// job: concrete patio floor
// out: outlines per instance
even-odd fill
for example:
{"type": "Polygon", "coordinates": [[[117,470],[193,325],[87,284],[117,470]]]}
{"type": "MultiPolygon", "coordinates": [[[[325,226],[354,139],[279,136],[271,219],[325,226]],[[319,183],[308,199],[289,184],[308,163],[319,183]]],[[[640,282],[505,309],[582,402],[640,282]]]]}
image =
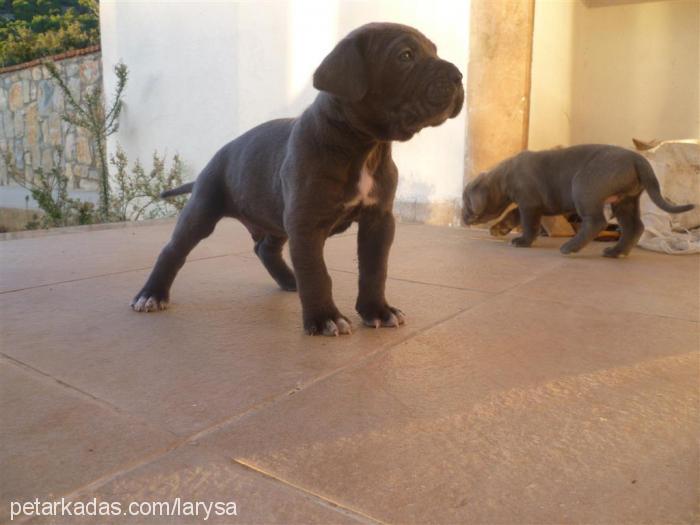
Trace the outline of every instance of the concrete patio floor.
{"type": "MultiPolygon", "coordinates": [[[[560,256],[558,239],[540,239],[532,249],[516,249],[479,231],[400,224],[392,252],[387,290],[389,300],[407,313],[408,323],[399,329],[364,329],[353,309],[357,280],[354,233],[330,239],[325,250],[338,306],[353,321],[352,337],[312,338],[302,334],[298,296],[278,290],[252,253],[252,241],[239,223],[226,221],[192,253],[173,288],[170,310],[138,315],[127,307],[173,227],[168,221],[145,226],[79,232],[0,242],[2,351],[0,359],[0,522],[10,521],[10,501],[52,500],[142,502],[182,500],[236,502],[237,517],[210,517],[207,523],[689,523],[700,521],[699,398],[700,374],[698,316],[700,257],[668,256],[636,249],[627,260],[601,258],[602,244],[594,243],[576,257],[560,256]]],[[[196,523],[189,517],[120,516],[109,518],[41,518],[35,523],[196,523]]]]}

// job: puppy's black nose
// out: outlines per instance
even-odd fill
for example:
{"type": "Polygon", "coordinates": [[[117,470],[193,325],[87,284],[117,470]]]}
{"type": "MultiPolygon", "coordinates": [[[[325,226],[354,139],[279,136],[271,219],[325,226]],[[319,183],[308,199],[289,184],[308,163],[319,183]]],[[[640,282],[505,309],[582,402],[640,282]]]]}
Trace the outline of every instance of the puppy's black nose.
{"type": "Polygon", "coordinates": [[[462,78],[463,80],[463,76],[461,73],[457,68],[453,66],[448,76],[449,80],[456,84],[461,84],[462,78]]]}

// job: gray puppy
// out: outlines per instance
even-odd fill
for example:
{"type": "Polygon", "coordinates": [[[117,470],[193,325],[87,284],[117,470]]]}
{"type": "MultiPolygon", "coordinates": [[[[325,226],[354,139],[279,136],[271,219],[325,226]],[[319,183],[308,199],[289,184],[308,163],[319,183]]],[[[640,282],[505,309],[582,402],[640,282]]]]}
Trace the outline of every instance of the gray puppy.
{"type": "Polygon", "coordinates": [[[355,307],[367,326],[398,326],[404,322],[404,315],[384,299],[388,257],[395,230],[392,208],[399,174],[391,155],[391,140],[406,141],[425,126],[436,126],[460,113],[464,98],[461,73],[454,65],[439,58],[434,44],[414,28],[396,24],[376,23],[359,27],[336,45],[314,73],[313,84],[321,93],[299,118],[270,121],[248,131],[219,150],[194,182],[163,193],[165,197],[192,191],[192,196],[181,213],[169,244],[164,247],[148,280],[130,304],[138,312],[161,310],[168,304],[170,286],[188,254],[200,240],[208,236],[222,217],[233,217],[242,222],[252,235],[257,256],[282,289],[300,292],[304,330],[310,334],[338,335],[351,333],[350,323],[333,302],[331,281],[322,254],[327,237],[345,230],[354,222],[358,222],[359,293],[355,307]],[[289,238],[293,272],[282,259],[282,247],[289,238]]]}
{"type": "Polygon", "coordinates": [[[579,251],[608,225],[604,215],[604,204],[610,204],[622,230],[620,239],[616,244],[604,250],[604,256],[615,257],[628,254],[645,229],[640,219],[639,200],[642,191],[646,190],[653,202],[663,210],[673,214],[692,210],[693,204],[677,206],[671,204],[662,198],[658,181],[649,162],[637,153],[620,147],[605,145],[579,145],[571,147],[534,152],[526,151],[504,161],[488,172],[481,174],[467,185],[463,194],[463,220],[465,224],[483,223],[499,217],[511,203],[516,203],[519,208],[510,212],[496,229],[501,233],[521,223],[523,235],[513,239],[512,244],[518,247],[529,247],[539,233],[541,216],[576,212],[582,219],[581,227],[575,236],[561,246],[560,251],[565,254],[579,251]]]}

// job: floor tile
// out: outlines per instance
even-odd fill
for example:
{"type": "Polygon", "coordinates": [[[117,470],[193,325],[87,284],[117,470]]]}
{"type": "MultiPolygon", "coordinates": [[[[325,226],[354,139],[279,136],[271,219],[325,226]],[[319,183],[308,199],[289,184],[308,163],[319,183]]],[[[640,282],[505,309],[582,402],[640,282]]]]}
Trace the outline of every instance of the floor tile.
{"type": "MultiPolygon", "coordinates": [[[[150,226],[119,228],[5,241],[0,241],[0,292],[19,289],[137,269],[151,267],[163,246],[167,243],[174,227],[174,221],[162,221],[150,226]]],[[[244,227],[235,220],[223,220],[218,225],[213,235],[195,248],[189,259],[213,257],[234,253],[245,253],[252,252],[253,243],[244,227]]]]}
{"type": "Polygon", "coordinates": [[[136,314],[127,305],[146,277],[146,272],[134,272],[4,294],[1,309],[4,353],[141,417],[146,417],[180,434],[188,435],[298,388],[312,380],[386,346],[400,342],[420,330],[488,298],[488,294],[459,290],[450,290],[410,283],[389,282],[387,296],[407,313],[408,323],[399,329],[368,329],[354,312],[358,276],[338,271],[333,277],[336,303],[352,320],[356,332],[347,338],[306,337],[302,330],[300,304],[297,294],[280,291],[258,261],[233,256],[188,262],[174,284],[171,308],[165,312],[136,314]]]}
{"type": "Polygon", "coordinates": [[[700,297],[700,255],[673,256],[637,249],[627,258],[617,260],[605,258],[569,258],[554,270],[547,272],[516,288],[512,292],[525,296],[600,307],[612,310],[622,310],[674,317],[698,321],[700,297]]]}
{"type": "MultiPolygon", "coordinates": [[[[367,330],[353,312],[357,288],[356,239],[352,231],[325,244],[337,305],[354,322],[355,334],[335,339],[303,336],[298,295],[279,291],[254,256],[248,232],[236,221],[222,221],[214,234],[195,250],[174,285],[170,310],[155,314],[135,314],[126,305],[141,285],[173,225],[165,224],[0,242],[0,340],[5,358],[0,357],[0,492],[4,501],[71,494],[84,500],[232,499],[240,504],[239,523],[342,523],[355,520],[400,523],[692,523],[700,520],[700,475],[697,438],[700,433],[700,372],[698,319],[699,257],[668,256],[635,249],[628,259],[613,261],[600,257],[604,244],[594,243],[572,258],[559,255],[560,239],[539,239],[532,249],[517,249],[478,230],[399,225],[389,267],[388,299],[408,314],[408,325],[399,329],[367,330]]],[[[143,523],[137,516],[118,522],[143,523]]]]}
{"type": "Polygon", "coordinates": [[[241,462],[387,523],[622,523],[691,523],[698,515],[699,478],[697,436],[700,432],[698,334],[695,322],[530,299],[504,294],[469,310],[414,337],[358,367],[341,372],[288,399],[226,427],[202,440],[241,462]]]}
{"type": "Polygon", "coordinates": [[[86,491],[72,499],[73,505],[78,502],[87,505],[96,500],[96,513],[99,503],[108,503],[112,513],[116,508],[116,515],[79,517],[72,516],[44,517],[31,520],[30,523],[62,524],[87,524],[112,523],[142,525],[146,523],[185,524],[199,523],[216,524],[234,523],[249,524],[336,524],[367,523],[366,519],[333,506],[314,496],[288,486],[248,469],[202,447],[185,445],[153,462],[118,476],[98,488],[86,491]],[[199,503],[195,516],[185,506],[199,503]]]}
{"type": "MultiPolygon", "coordinates": [[[[520,249],[510,246],[507,241],[490,237],[487,232],[462,228],[448,228],[418,225],[401,225],[397,230],[394,243],[391,250],[389,266],[389,277],[393,278],[488,292],[500,292],[522,283],[548,270],[555,268],[565,261],[558,251],[558,239],[544,239],[531,249],[520,249]]],[[[345,242],[326,253],[328,267],[352,271],[357,267],[356,243],[345,242]]]]}
{"type": "Polygon", "coordinates": [[[136,421],[50,379],[16,365],[5,359],[0,359],[0,411],[2,418],[0,435],[0,523],[8,519],[12,500],[20,502],[56,497],[69,493],[94,480],[152,456],[166,451],[177,439],[171,434],[155,430],[149,425],[136,421]]]}

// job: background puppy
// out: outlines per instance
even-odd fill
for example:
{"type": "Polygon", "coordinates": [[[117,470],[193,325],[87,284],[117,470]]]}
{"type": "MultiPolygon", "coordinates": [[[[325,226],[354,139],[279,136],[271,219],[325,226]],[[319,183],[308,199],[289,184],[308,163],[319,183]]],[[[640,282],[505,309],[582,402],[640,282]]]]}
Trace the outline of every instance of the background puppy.
{"type": "Polygon", "coordinates": [[[299,118],[269,121],[247,132],[219,150],[194,182],[164,193],[165,197],[193,191],[179,218],[171,239],[162,251],[147,282],[130,304],[139,313],[166,308],[171,284],[189,252],[202,239],[208,236],[222,217],[236,217],[248,228],[255,242],[255,253],[283,290],[298,290],[302,302],[304,330],[310,334],[338,335],[351,333],[350,324],[333,303],[330,280],[322,255],[327,236],[346,230],[352,222],[358,221],[359,292],[355,308],[368,326],[397,326],[405,321],[402,312],[387,303],[384,292],[388,257],[394,234],[393,204],[398,174],[391,155],[391,140],[406,141],[425,126],[437,126],[460,112],[464,97],[461,73],[454,65],[439,58],[434,44],[414,28],[396,24],[378,23],[361,26],[343,39],[318,67],[313,77],[313,85],[322,92],[299,118]],[[289,238],[293,272],[282,258],[282,247],[289,238]]]}
{"type": "Polygon", "coordinates": [[[604,255],[610,257],[626,256],[644,231],[639,212],[639,197],[645,189],[654,203],[668,213],[679,213],[693,209],[693,204],[674,206],[662,198],[659,184],[648,161],[637,153],[620,147],[605,145],[581,145],[537,152],[525,151],[504,161],[488,172],[481,174],[467,185],[463,194],[463,220],[465,224],[482,223],[499,217],[512,202],[516,203],[519,210],[510,212],[505,227],[517,224],[518,220],[513,214],[518,213],[523,235],[513,239],[512,244],[519,247],[529,247],[539,232],[542,215],[557,215],[576,211],[582,220],[581,227],[575,236],[561,246],[560,251],[565,254],[579,251],[607,225],[603,211],[605,204],[609,202],[622,230],[619,242],[604,250],[604,255]]]}

